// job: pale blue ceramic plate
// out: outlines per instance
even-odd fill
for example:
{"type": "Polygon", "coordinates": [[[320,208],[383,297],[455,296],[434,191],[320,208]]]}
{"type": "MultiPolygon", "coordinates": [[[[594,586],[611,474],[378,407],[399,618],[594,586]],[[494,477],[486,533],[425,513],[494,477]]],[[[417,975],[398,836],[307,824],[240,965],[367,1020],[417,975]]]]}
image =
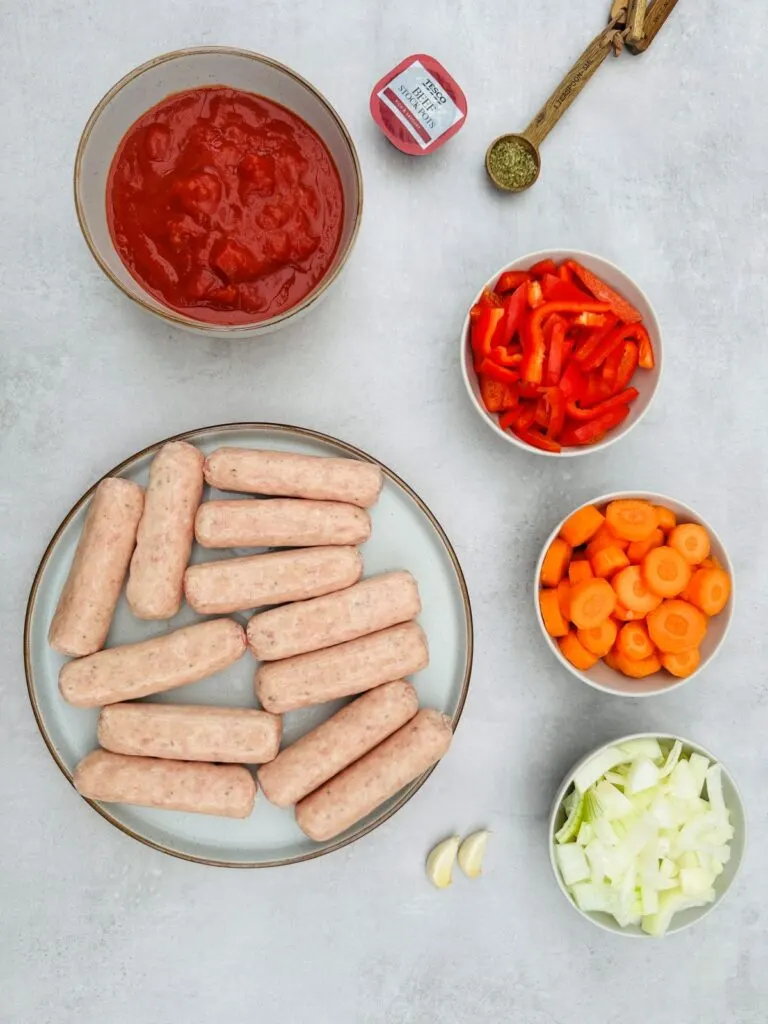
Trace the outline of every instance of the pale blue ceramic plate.
{"type": "MultiPolygon", "coordinates": [[[[431,665],[414,678],[422,706],[432,706],[451,717],[455,729],[463,708],[470,679],[473,643],[471,609],[465,581],[453,548],[437,520],[416,493],[384,465],[385,482],[379,503],[372,509],[373,533],[363,549],[366,576],[407,567],[419,582],[424,610],[419,620],[430,641],[431,665]]],[[[401,808],[426,781],[429,771],[344,835],[326,843],[313,843],[299,830],[290,811],[277,809],[259,795],[253,815],[244,821],[113,804],[89,803],[107,820],[132,837],[169,854],[212,865],[244,867],[275,866],[310,859],[343,847],[371,831],[401,808]]],[[[97,711],[71,707],[60,698],[56,679],[65,658],[47,646],[47,631],[77,543],[93,487],[74,506],[52,538],[36,574],[28,602],[24,641],[26,675],[31,702],[41,733],[55,761],[70,781],[77,762],[96,746],[97,711]]],[[[310,430],[285,425],[239,423],[203,428],[160,441],[124,461],[109,473],[146,484],[148,467],[157,449],[168,440],[185,439],[207,453],[222,445],[266,448],[310,454],[376,460],[348,444],[310,430]]],[[[227,670],[200,682],[157,697],[164,701],[254,706],[253,678],[257,663],[248,655],[227,670]]],[[[135,620],[121,597],[107,645],[135,642],[193,622],[201,618],[184,605],[176,618],[162,625],[135,620]]],[[[289,743],[330,715],[339,705],[328,704],[287,714],[284,720],[284,743],[289,743]]],[[[195,545],[192,561],[222,558],[222,551],[205,551],[195,545]]],[[[210,492],[203,497],[235,498],[239,495],[210,492]]],[[[249,613],[233,616],[245,624],[249,613]]]]}

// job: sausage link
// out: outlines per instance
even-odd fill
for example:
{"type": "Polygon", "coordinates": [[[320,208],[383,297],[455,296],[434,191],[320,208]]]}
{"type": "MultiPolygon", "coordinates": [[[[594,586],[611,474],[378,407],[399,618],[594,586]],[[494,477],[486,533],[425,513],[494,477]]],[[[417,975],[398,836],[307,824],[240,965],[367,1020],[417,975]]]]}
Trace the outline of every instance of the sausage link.
{"type": "Polygon", "coordinates": [[[157,808],[245,819],[252,813],[256,794],[256,783],[246,768],[234,765],[217,765],[143,757],[132,757],[96,749],[78,764],[73,777],[75,788],[85,797],[91,800],[141,805],[157,808]]]}
{"type": "Polygon", "coordinates": [[[136,535],[144,504],[144,491],[138,484],[119,478],[106,478],[96,487],[87,512],[75,556],[49,629],[48,642],[55,649],[67,655],[78,657],[94,653],[104,646],[136,541],[136,535]]]}
{"type": "Polygon", "coordinates": [[[120,754],[206,762],[252,764],[264,764],[274,759],[279,751],[282,732],[282,719],[267,712],[245,708],[131,702],[113,704],[102,708],[98,723],[98,741],[104,749],[120,754]]]}
{"type": "Polygon", "coordinates": [[[421,610],[418,587],[412,575],[407,570],[375,576],[337,593],[287,605],[258,614],[250,619],[247,629],[248,641],[254,655],[261,661],[272,661],[332,646],[415,618],[421,610]]]}
{"type": "Polygon", "coordinates": [[[363,509],[348,503],[289,498],[251,499],[241,500],[215,500],[203,502],[198,509],[195,522],[195,533],[198,543],[207,548],[252,547],[308,547],[330,545],[358,545],[368,540],[371,533],[370,515],[363,509]]]}
{"type": "Polygon", "coordinates": [[[255,688],[259,701],[265,709],[276,714],[357,694],[394,680],[417,673],[429,664],[429,654],[426,636],[418,623],[409,622],[325,649],[261,665],[255,675],[255,688]]]}
{"type": "Polygon", "coordinates": [[[292,453],[228,447],[222,447],[213,452],[205,461],[205,478],[208,484],[221,490],[301,498],[347,502],[363,508],[371,507],[378,500],[383,484],[383,473],[378,465],[353,459],[311,456],[292,453]]]}
{"type": "Polygon", "coordinates": [[[347,705],[325,722],[282,751],[272,762],[263,766],[257,773],[261,790],[270,802],[281,807],[292,806],[339,772],[371,750],[417,714],[419,701],[414,688],[408,681],[400,680],[387,683],[372,690],[347,705]]]}
{"type": "Polygon", "coordinates": [[[75,706],[92,707],[143,697],[197,681],[224,669],[242,657],[246,649],[244,631],[238,623],[225,618],[192,625],[149,640],[104,650],[84,658],[68,662],[62,668],[59,675],[59,688],[64,699],[75,706]]]}
{"type": "Polygon", "coordinates": [[[126,592],[127,601],[134,615],[142,619],[168,619],[177,614],[181,605],[183,578],[189,559],[194,536],[194,519],[202,497],[204,456],[195,447],[184,442],[171,442],[163,446],[153,460],[150,470],[144,512],[139,525],[136,549],[133,555],[126,592]]]}
{"type": "Polygon", "coordinates": [[[426,771],[444,755],[450,746],[452,735],[450,720],[434,709],[423,709],[409,722],[371,751],[300,802],[296,809],[296,821],[309,838],[319,842],[332,839],[359,821],[426,771]]]}
{"type": "Polygon", "coordinates": [[[362,557],[356,548],[326,546],[227,559],[190,566],[184,574],[184,590],[187,602],[196,611],[202,614],[221,614],[302,600],[328,594],[349,587],[360,579],[363,568],[362,557]]]}

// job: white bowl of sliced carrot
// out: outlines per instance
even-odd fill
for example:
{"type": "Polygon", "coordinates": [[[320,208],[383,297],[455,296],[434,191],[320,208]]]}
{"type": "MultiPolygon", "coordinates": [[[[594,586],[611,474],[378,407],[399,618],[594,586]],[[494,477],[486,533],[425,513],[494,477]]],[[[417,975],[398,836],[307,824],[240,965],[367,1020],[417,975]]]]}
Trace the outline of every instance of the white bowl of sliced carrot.
{"type": "Polygon", "coordinates": [[[490,278],[476,296],[464,321],[460,344],[460,362],[467,391],[476,410],[496,434],[520,448],[548,456],[571,457],[603,449],[628,433],[644,417],[658,388],[662,365],[661,333],[653,308],[643,291],[619,268],[598,256],[570,249],[532,253],[508,264],[490,278]]]}
{"type": "Polygon", "coordinates": [[[663,495],[647,492],[608,494],[585,504],[560,523],[547,540],[537,563],[534,584],[536,610],[543,634],[558,659],[575,676],[596,689],[623,696],[638,697],[667,692],[694,678],[713,658],[725,639],[733,613],[733,568],[725,548],[713,528],[685,504],[663,495]]]}

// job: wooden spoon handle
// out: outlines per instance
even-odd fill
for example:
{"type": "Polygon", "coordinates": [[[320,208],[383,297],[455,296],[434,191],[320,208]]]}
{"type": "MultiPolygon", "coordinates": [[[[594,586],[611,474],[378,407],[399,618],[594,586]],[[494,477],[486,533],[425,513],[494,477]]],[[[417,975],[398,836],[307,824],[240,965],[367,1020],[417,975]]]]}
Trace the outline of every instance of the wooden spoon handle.
{"type": "Polygon", "coordinates": [[[611,51],[616,29],[610,26],[594,39],[579,57],[573,66],[522,134],[538,148],[549,133],[597,70],[611,51]]]}
{"type": "Polygon", "coordinates": [[[627,47],[634,55],[644,52],[651,44],[676,5],[679,0],[654,0],[647,12],[645,17],[643,35],[639,40],[627,39],[627,47]]]}

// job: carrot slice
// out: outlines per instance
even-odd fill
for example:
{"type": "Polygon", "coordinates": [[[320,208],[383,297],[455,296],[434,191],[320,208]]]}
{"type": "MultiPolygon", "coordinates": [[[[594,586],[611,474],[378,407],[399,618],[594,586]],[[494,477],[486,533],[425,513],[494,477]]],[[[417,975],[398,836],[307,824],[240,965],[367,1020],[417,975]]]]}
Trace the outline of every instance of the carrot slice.
{"type": "Polygon", "coordinates": [[[669,598],[677,596],[686,588],[691,578],[691,568],[679,552],[667,545],[651,550],[644,558],[641,566],[643,579],[650,590],[659,596],[669,598]]]}
{"type": "Polygon", "coordinates": [[[619,632],[617,646],[619,653],[633,660],[641,660],[651,657],[656,651],[644,624],[640,622],[629,622],[624,625],[619,632]]]}
{"type": "Polygon", "coordinates": [[[612,575],[630,564],[626,553],[618,547],[614,546],[610,546],[602,549],[592,556],[591,563],[595,577],[605,578],[612,575]]]}
{"type": "Polygon", "coordinates": [[[625,609],[632,612],[638,613],[636,617],[643,617],[661,604],[661,597],[651,591],[648,587],[643,578],[640,566],[632,565],[623,569],[612,578],[611,583],[617,595],[618,603],[625,609]]]}
{"type": "Polygon", "coordinates": [[[723,570],[719,568],[701,568],[695,572],[687,589],[687,599],[709,617],[719,614],[728,602],[731,590],[731,583],[729,575],[723,570]]]}
{"type": "Polygon", "coordinates": [[[544,586],[556,587],[565,574],[572,555],[572,548],[563,538],[556,538],[550,546],[543,561],[541,572],[541,582],[544,586]]]}
{"type": "Polygon", "coordinates": [[[687,562],[692,565],[697,565],[710,555],[710,539],[705,529],[697,524],[689,523],[676,526],[670,533],[668,539],[668,545],[678,551],[687,562]]]}
{"type": "Polygon", "coordinates": [[[677,524],[676,514],[670,509],[664,506],[654,506],[658,525],[664,532],[668,532],[673,529],[677,524]]]}
{"type": "Polygon", "coordinates": [[[701,659],[700,652],[697,647],[687,651],[676,653],[666,653],[661,656],[661,662],[664,668],[673,675],[680,678],[684,678],[691,675],[699,666],[701,659]]]}
{"type": "Polygon", "coordinates": [[[569,630],[568,624],[561,611],[557,591],[553,589],[542,589],[539,594],[539,604],[545,628],[548,634],[553,637],[565,636],[569,630]]]}
{"type": "Polygon", "coordinates": [[[619,602],[617,602],[612,617],[620,622],[625,622],[636,621],[644,619],[646,614],[645,612],[634,611],[627,608],[619,602]]]}
{"type": "Polygon", "coordinates": [[[607,547],[618,547],[623,550],[628,547],[629,542],[616,536],[605,524],[598,531],[587,546],[586,551],[587,557],[591,559],[597,552],[607,547]]]}
{"type": "Polygon", "coordinates": [[[589,629],[599,625],[611,615],[616,603],[616,595],[609,582],[603,579],[589,579],[577,584],[571,588],[570,616],[572,622],[580,629],[589,629]]]}
{"type": "Polygon", "coordinates": [[[605,521],[605,517],[598,510],[595,506],[588,506],[579,510],[567,519],[560,531],[560,536],[568,542],[574,548],[586,543],[596,534],[605,521]]]}
{"type": "Polygon", "coordinates": [[[563,617],[568,622],[570,618],[570,598],[571,584],[565,577],[558,585],[556,589],[560,610],[563,617]]]}
{"type": "Polygon", "coordinates": [[[620,671],[618,664],[618,653],[615,648],[602,657],[604,662],[609,668],[615,671],[620,671]]]}
{"type": "Polygon", "coordinates": [[[573,559],[569,565],[568,572],[569,580],[572,585],[593,577],[593,572],[590,563],[588,559],[573,559]]]}
{"type": "Polygon", "coordinates": [[[657,527],[657,518],[653,507],[646,501],[630,499],[612,501],[606,508],[606,523],[615,535],[629,541],[641,541],[647,539],[657,527]]]}
{"type": "Polygon", "coordinates": [[[629,677],[638,679],[646,677],[660,671],[662,667],[662,664],[659,657],[655,654],[643,659],[632,659],[619,652],[615,656],[615,663],[617,670],[629,677]]]}
{"type": "Polygon", "coordinates": [[[665,542],[665,538],[662,529],[657,527],[650,536],[650,537],[643,541],[637,541],[630,543],[627,549],[627,555],[631,563],[635,564],[639,564],[650,550],[662,546],[665,542]]]}
{"type": "Polygon", "coordinates": [[[587,629],[579,629],[576,634],[579,641],[589,652],[599,657],[606,655],[612,648],[616,640],[618,632],[618,625],[609,617],[598,626],[587,629]]]}
{"type": "Polygon", "coordinates": [[[647,616],[647,625],[651,639],[662,653],[678,653],[699,647],[706,633],[706,618],[698,608],[688,602],[678,599],[664,601],[659,607],[647,616]]]}
{"type": "Polygon", "coordinates": [[[598,661],[598,656],[587,650],[580,642],[577,637],[576,633],[571,632],[566,636],[562,637],[558,642],[562,655],[576,668],[583,671],[591,669],[598,661]]]}

